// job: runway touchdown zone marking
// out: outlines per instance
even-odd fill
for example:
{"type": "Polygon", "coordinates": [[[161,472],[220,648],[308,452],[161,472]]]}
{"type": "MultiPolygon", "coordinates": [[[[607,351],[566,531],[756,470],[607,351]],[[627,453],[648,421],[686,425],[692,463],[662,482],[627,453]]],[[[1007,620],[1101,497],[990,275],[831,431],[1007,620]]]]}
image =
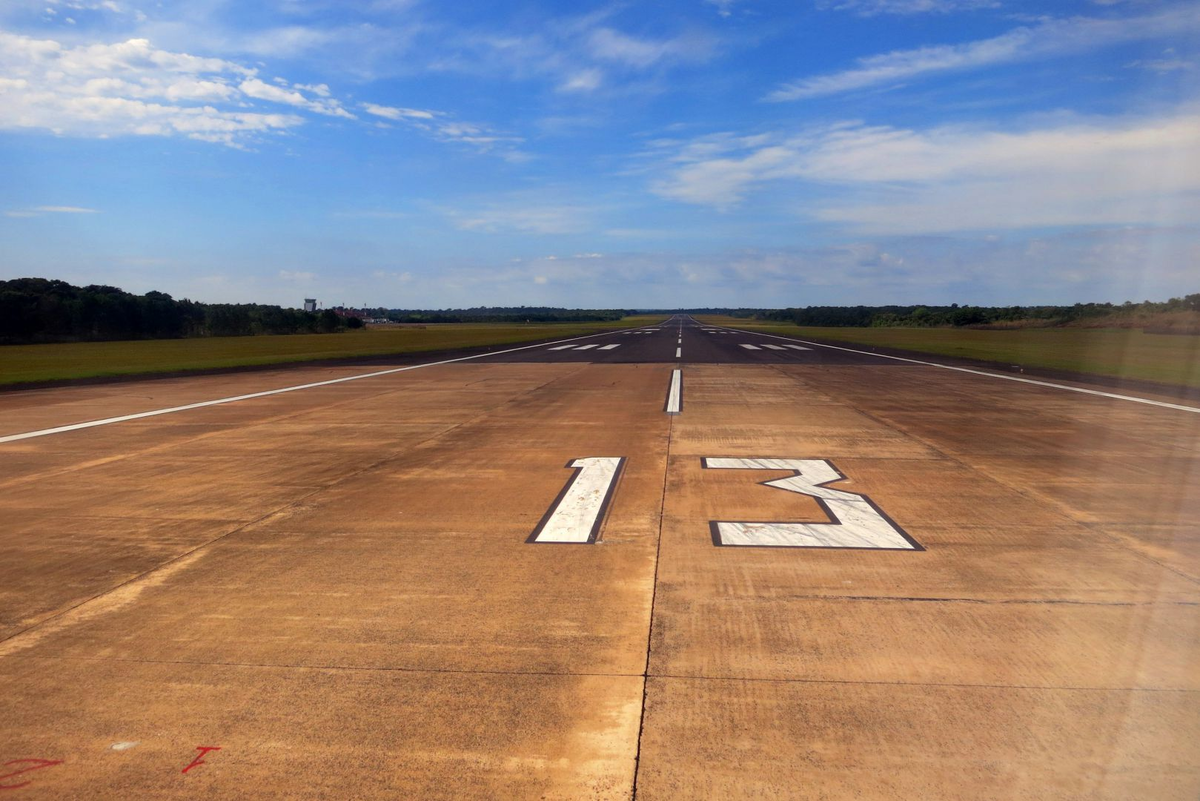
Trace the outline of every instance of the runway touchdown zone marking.
{"type": "Polygon", "coordinates": [[[595,542],[603,523],[604,517],[625,461],[624,457],[586,457],[573,460],[566,466],[577,470],[527,541],[533,543],[588,544],[595,542]]]}

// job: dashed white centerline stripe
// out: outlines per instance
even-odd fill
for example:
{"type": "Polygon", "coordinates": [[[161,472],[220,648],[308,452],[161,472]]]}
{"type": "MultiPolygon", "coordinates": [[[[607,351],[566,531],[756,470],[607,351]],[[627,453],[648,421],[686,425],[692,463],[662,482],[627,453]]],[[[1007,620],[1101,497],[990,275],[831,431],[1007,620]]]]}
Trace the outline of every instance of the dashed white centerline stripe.
{"type": "Polygon", "coordinates": [[[589,344],[585,345],[579,346],[573,348],[574,350],[579,351],[592,349],[597,347],[597,344],[589,344]]]}
{"type": "Polygon", "coordinates": [[[568,349],[576,347],[572,344],[567,345],[562,345],[549,348],[549,350],[554,351],[559,351],[568,349]]]}
{"type": "Polygon", "coordinates": [[[809,348],[802,346],[797,345],[785,344],[784,347],[789,348],[794,350],[805,351],[811,350],[809,348]]]}
{"type": "Polygon", "coordinates": [[[681,348],[676,348],[675,358],[681,358],[681,348]]]}
{"type": "Polygon", "coordinates": [[[762,347],[773,350],[781,351],[786,349],[783,347],[778,345],[763,343],[762,347]]]}
{"type": "Polygon", "coordinates": [[[674,369],[672,374],[665,411],[669,414],[679,414],[681,410],[682,391],[681,376],[681,369],[674,369]]]}
{"type": "MultiPolygon", "coordinates": [[[[190,410],[342,383],[483,358],[545,347],[546,342],[524,346],[413,365],[270,390],[108,418],[101,419],[0,437],[0,444],[112,424],[190,410]]],[[[567,343],[598,336],[606,336],[609,332],[571,338],[567,343]]]]}
{"type": "Polygon", "coordinates": [[[746,349],[751,350],[759,350],[762,349],[755,345],[743,343],[741,343],[740,346],[746,349]]]}
{"type": "Polygon", "coordinates": [[[597,349],[603,350],[605,351],[615,349],[621,345],[617,343],[615,344],[611,344],[602,346],[597,349]]]}

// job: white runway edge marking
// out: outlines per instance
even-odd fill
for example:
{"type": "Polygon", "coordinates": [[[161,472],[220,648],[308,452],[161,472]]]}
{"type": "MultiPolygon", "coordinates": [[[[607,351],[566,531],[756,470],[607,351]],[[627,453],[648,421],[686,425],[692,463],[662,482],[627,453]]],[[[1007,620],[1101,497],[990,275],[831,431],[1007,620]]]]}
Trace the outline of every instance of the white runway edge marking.
{"type": "Polygon", "coordinates": [[[623,457],[588,457],[573,460],[567,466],[577,471],[568,482],[563,491],[528,540],[532,543],[564,543],[585,544],[594,542],[599,534],[605,512],[624,461],[623,457]]]}
{"type": "Polygon", "coordinates": [[[681,352],[682,352],[681,348],[677,348],[675,354],[675,358],[681,358],[681,352]]]}
{"type": "Polygon", "coordinates": [[[762,349],[755,345],[743,343],[741,343],[740,347],[750,350],[759,350],[762,349]]]}
{"type": "MultiPolygon", "coordinates": [[[[546,347],[546,342],[496,351],[419,364],[293,386],[149,411],[78,423],[46,429],[0,437],[0,444],[123,422],[133,420],[269,396],[370,378],[489,357],[536,348],[546,347]]],[[[573,342],[593,337],[609,335],[610,331],[596,334],[586,335],[562,341],[573,342]]]]}
{"type": "Polygon", "coordinates": [[[665,410],[669,414],[679,414],[681,411],[682,393],[682,378],[681,369],[674,369],[672,373],[665,410]]]}
{"type": "MultiPolygon", "coordinates": [[[[983,370],[947,365],[915,359],[884,354],[804,340],[799,340],[807,345],[887,359],[992,378],[1057,389],[1095,396],[1121,400],[1194,413],[1200,413],[1200,407],[1196,407],[1096,390],[1044,381],[989,372],[983,370]]],[[[768,334],[757,334],[783,340],[787,338],[768,334]]],[[[732,328],[728,333],[747,333],[732,328]]],[[[743,343],[742,347],[753,348],[743,343]]]]}
{"type": "Polygon", "coordinates": [[[766,482],[762,485],[813,497],[832,520],[828,523],[721,522],[714,522],[714,544],[727,546],[854,548],[901,550],[922,550],[864,496],[822,486],[845,478],[828,461],[819,459],[775,459],[707,458],[702,461],[704,468],[764,470],[793,470],[792,476],[766,482]]]}

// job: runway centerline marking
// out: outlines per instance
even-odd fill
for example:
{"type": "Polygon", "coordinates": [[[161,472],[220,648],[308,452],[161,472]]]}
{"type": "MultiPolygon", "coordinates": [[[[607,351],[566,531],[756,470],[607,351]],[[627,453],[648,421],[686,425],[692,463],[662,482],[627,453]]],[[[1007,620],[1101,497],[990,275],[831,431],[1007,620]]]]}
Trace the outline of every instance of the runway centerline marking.
{"type": "Polygon", "coordinates": [[[866,496],[823,486],[845,478],[829,461],[821,459],[802,459],[704,458],[701,465],[706,469],[791,470],[793,475],[761,483],[762,485],[812,497],[829,517],[830,523],[738,522],[714,521],[710,524],[714,544],[720,546],[848,548],[891,550],[924,550],[890,519],[866,496]]]}
{"type": "Polygon", "coordinates": [[[575,347],[574,345],[562,345],[549,348],[547,350],[555,351],[559,351],[564,350],[575,347]]]}
{"type": "Polygon", "coordinates": [[[803,351],[807,351],[811,349],[806,347],[798,345],[786,344],[783,347],[789,348],[794,350],[803,351]]]}
{"type": "Polygon", "coordinates": [[[666,413],[671,414],[678,414],[681,412],[682,398],[682,370],[677,368],[673,370],[669,386],[667,400],[665,408],[666,413]]]}
{"type": "Polygon", "coordinates": [[[597,349],[607,351],[620,347],[619,343],[604,345],[597,349]]]}
{"type": "MultiPolygon", "coordinates": [[[[866,351],[805,340],[797,340],[808,345],[925,366],[1032,385],[1058,389],[1095,396],[1128,401],[1159,407],[1200,414],[1200,407],[1196,407],[1145,398],[1137,397],[1038,380],[989,372],[982,370],[948,365],[916,359],[866,351]]],[[[757,334],[786,341],[786,337],[768,334],[757,334]]],[[[726,333],[747,333],[736,329],[731,329],[726,333]]]]}
{"type": "Polygon", "coordinates": [[[585,345],[573,347],[573,350],[579,351],[592,349],[597,347],[597,344],[587,344],[585,345]]]}
{"type": "Polygon", "coordinates": [[[681,358],[681,352],[682,352],[681,348],[677,348],[675,354],[675,358],[681,358]]]}
{"type": "Polygon", "coordinates": [[[782,351],[786,349],[783,346],[766,343],[762,343],[761,347],[778,351],[782,351]]]}
{"type": "MultiPolygon", "coordinates": [[[[537,348],[546,348],[547,342],[529,345],[401,367],[292,386],[171,407],[61,426],[0,437],[0,444],[140,419],[292,392],[432,367],[501,355],[537,348]]],[[[612,332],[603,332],[571,338],[560,342],[573,342],[598,336],[606,336],[612,332]]]]}
{"type": "Polygon", "coordinates": [[[740,346],[745,349],[752,350],[760,350],[760,347],[752,344],[741,343],[740,346]]]}
{"type": "Polygon", "coordinates": [[[577,470],[527,541],[531,543],[555,543],[584,544],[593,543],[597,538],[618,477],[624,463],[624,457],[586,457],[573,460],[566,466],[577,470]]]}

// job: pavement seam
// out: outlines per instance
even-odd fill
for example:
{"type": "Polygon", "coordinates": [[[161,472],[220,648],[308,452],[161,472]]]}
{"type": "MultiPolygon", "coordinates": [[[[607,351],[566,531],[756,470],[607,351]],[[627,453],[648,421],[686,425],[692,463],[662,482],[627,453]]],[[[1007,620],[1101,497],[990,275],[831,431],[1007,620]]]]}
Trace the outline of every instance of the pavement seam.
{"type": "MultiPolygon", "coordinates": [[[[622,673],[521,670],[451,669],[403,667],[286,664],[177,660],[133,659],[114,657],[60,655],[12,654],[0,658],[15,660],[62,660],[118,663],[281,670],[300,670],[373,673],[415,673],[435,675],[477,675],[570,677],[585,678],[639,678],[644,674],[622,673]]],[[[1200,696],[1200,689],[1160,687],[1113,687],[1095,686],[937,682],[833,679],[817,678],[781,678],[734,676],[714,676],[662,673],[651,673],[648,677],[680,681],[791,684],[853,685],[1049,691],[1177,693],[1200,696]]]]}
{"type": "Polygon", "coordinates": [[[637,799],[637,785],[640,767],[642,740],[644,734],[653,637],[654,612],[658,585],[658,572],[661,561],[661,549],[665,516],[665,504],[670,468],[670,458],[675,416],[669,416],[668,421],[668,432],[666,458],[664,462],[664,471],[660,504],[658,535],[655,552],[655,560],[647,638],[645,667],[642,675],[643,685],[638,733],[634,761],[633,779],[630,799],[637,799]]]}

